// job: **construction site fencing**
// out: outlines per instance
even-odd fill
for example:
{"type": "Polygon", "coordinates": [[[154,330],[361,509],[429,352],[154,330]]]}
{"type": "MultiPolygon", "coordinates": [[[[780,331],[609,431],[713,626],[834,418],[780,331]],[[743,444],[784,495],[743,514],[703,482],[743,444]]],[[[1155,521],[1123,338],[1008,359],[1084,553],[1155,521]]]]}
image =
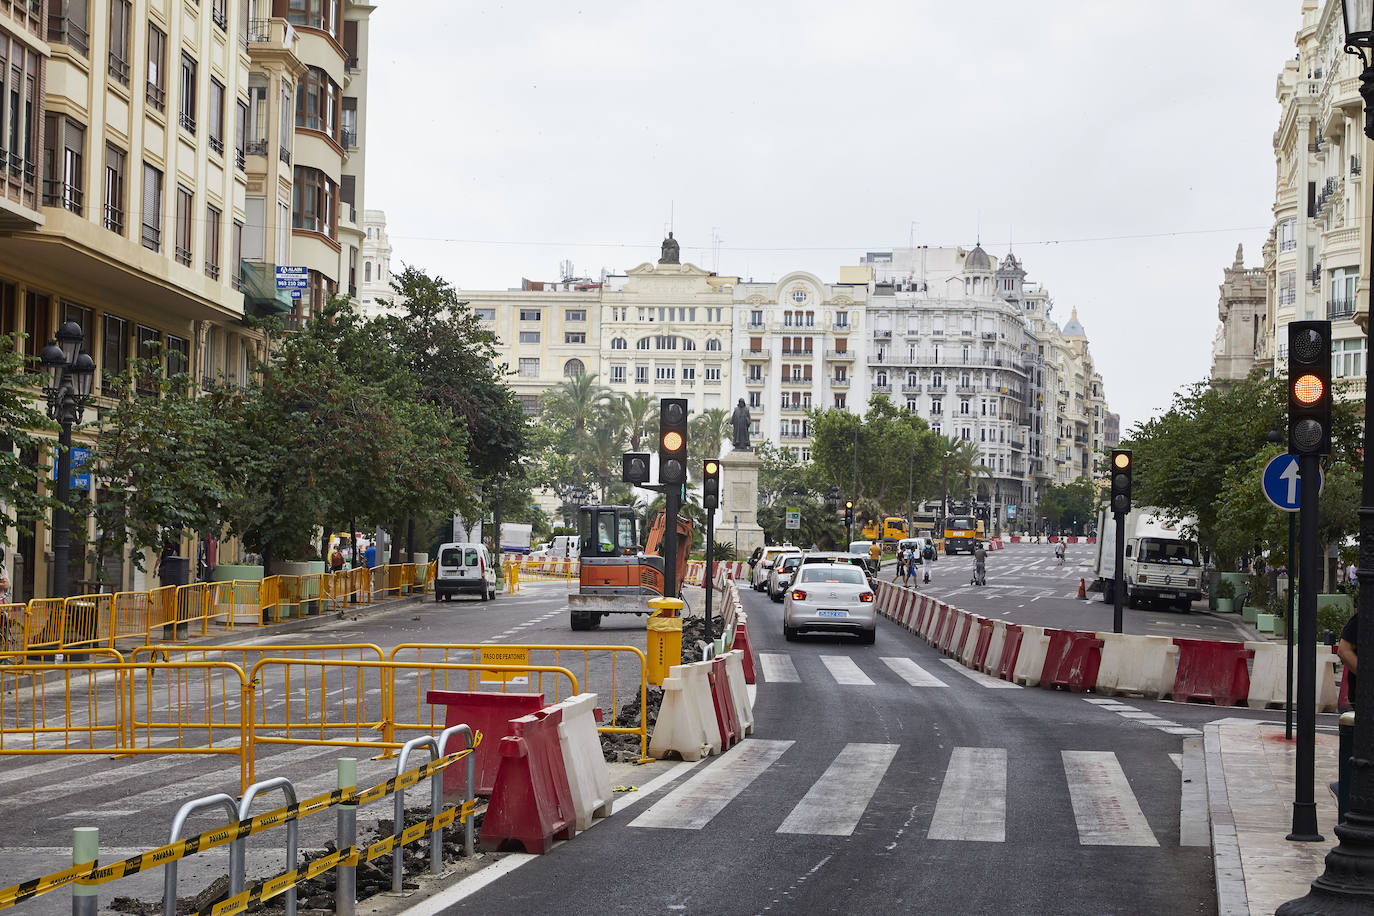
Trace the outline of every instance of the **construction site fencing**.
{"type": "MultiPolygon", "coordinates": [[[[414,685],[414,694],[399,694],[394,702],[397,717],[415,710],[415,722],[406,722],[404,728],[428,730],[441,723],[436,717],[441,714],[425,700],[429,690],[508,692],[512,689],[543,694],[550,704],[578,693],[576,680],[571,693],[561,694],[561,681],[540,676],[513,682],[503,669],[537,665],[550,666],[559,670],[580,671],[581,689],[597,693],[600,702],[609,707],[604,723],[597,728],[601,734],[634,734],[640,738],[641,756],[648,752],[646,655],[636,647],[611,645],[501,645],[409,643],[395,646],[388,655],[389,662],[405,662],[412,658],[421,671],[430,673],[414,685]],[[631,727],[615,725],[616,714],[625,703],[638,699],[639,722],[631,727]],[[608,670],[603,676],[600,665],[593,669],[593,662],[605,662],[608,670]],[[464,675],[453,673],[454,668],[471,669],[464,675]]],[[[522,669],[533,673],[544,669],[530,667],[522,669]]]]}
{"type": "Polygon", "coordinates": [[[580,561],[569,559],[527,558],[519,562],[519,574],[522,580],[533,581],[561,581],[572,587],[576,586],[580,579],[580,561]]]}

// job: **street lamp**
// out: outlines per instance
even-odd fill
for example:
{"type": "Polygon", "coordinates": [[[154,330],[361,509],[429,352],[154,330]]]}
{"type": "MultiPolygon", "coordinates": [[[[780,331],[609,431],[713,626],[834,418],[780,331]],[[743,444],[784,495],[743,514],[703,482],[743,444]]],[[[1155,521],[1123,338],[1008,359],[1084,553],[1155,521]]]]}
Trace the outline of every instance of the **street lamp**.
{"type": "MultiPolygon", "coordinates": [[[[1308,895],[1285,903],[1276,911],[1281,914],[1327,913],[1368,913],[1374,905],[1374,727],[1362,726],[1363,716],[1374,716],[1374,675],[1357,681],[1354,705],[1357,711],[1349,763],[1349,803],[1344,820],[1333,828],[1340,842],[1326,856],[1324,873],[1313,882],[1308,895]]],[[[1369,450],[1374,441],[1374,413],[1364,410],[1361,506],[1359,510],[1360,547],[1357,574],[1359,585],[1357,624],[1367,634],[1374,634],[1374,465],[1369,450]]],[[[1346,37],[1345,52],[1360,56],[1362,67],[1360,92],[1364,102],[1366,136],[1374,140],[1374,71],[1369,54],[1374,53],[1374,0],[1341,0],[1346,37]]],[[[1374,373],[1365,368],[1365,404],[1374,403],[1374,373]]],[[[1366,265],[1366,276],[1374,266],[1374,250],[1366,265]]],[[[1371,282],[1371,313],[1374,313],[1374,282],[1371,282]]],[[[1366,635],[1366,643],[1374,646],[1374,639],[1366,635]]]]}
{"type": "Polygon", "coordinates": [[[54,597],[67,597],[70,592],[70,516],[71,432],[74,424],[79,424],[93,388],[95,366],[91,357],[81,351],[83,336],[80,326],[72,321],[66,321],[41,352],[41,360],[46,376],[47,415],[61,425],[57,459],[55,496],[58,504],[53,513],[54,597]]]}

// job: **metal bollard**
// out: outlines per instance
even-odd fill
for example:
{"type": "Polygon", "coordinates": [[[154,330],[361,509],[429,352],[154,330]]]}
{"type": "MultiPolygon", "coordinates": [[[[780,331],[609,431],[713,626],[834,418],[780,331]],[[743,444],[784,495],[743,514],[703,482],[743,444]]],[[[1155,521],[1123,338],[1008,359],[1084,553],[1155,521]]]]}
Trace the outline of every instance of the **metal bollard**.
{"type": "MultiPolygon", "coordinates": [[[[252,802],[258,794],[276,788],[282,789],[288,803],[294,805],[298,800],[291,780],[284,777],[276,777],[251,785],[241,797],[237,811],[239,821],[248,820],[252,802]]],[[[230,848],[229,896],[236,896],[244,891],[246,880],[246,847],[247,837],[243,837],[232,842],[230,848]]],[[[291,819],[287,824],[286,870],[290,871],[297,868],[299,823],[297,819],[291,819]]],[[[295,916],[297,907],[297,890],[294,885],[285,892],[285,916],[295,916]]]]}
{"type": "MultiPolygon", "coordinates": [[[[336,900],[335,911],[338,916],[354,916],[356,904],[356,866],[340,864],[336,870],[336,900]]],[[[341,851],[354,847],[357,841],[357,802],[344,802],[337,806],[337,827],[336,848],[341,851]]],[[[337,762],[337,787],[341,790],[357,790],[357,758],[340,758],[337,762]]]]}
{"type": "MultiPolygon", "coordinates": [[[[435,877],[443,874],[443,827],[435,827],[432,831],[430,837],[430,848],[431,872],[435,877]]],[[[436,818],[443,809],[443,786],[442,773],[430,776],[431,798],[430,818],[436,818]]]]}
{"type": "MultiPolygon", "coordinates": [[[[189,815],[199,810],[223,805],[228,814],[230,823],[237,823],[238,819],[235,799],[223,792],[186,802],[181,806],[176,815],[170,832],[169,843],[179,841],[181,832],[189,815]]],[[[171,860],[164,867],[164,916],[176,916],[178,860],[171,860]]]]}
{"type": "Polygon", "coordinates": [[[1337,801],[1338,805],[1338,814],[1337,823],[1343,823],[1349,806],[1349,793],[1352,777],[1350,760],[1354,750],[1354,734],[1356,715],[1353,710],[1341,715],[1339,720],[1338,771],[1337,801]]]}
{"type": "MultiPolygon", "coordinates": [[[[78,865],[98,862],[99,852],[99,830],[95,827],[77,827],[73,829],[72,865],[78,865]]],[[[98,910],[98,886],[77,881],[73,884],[72,911],[73,916],[95,916],[98,910]]]]}

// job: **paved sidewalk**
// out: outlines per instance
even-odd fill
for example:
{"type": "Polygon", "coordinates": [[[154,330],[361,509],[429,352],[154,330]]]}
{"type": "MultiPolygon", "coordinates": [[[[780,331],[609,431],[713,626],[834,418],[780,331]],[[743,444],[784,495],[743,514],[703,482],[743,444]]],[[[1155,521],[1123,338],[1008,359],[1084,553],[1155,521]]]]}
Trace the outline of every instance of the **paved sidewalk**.
{"type": "Polygon", "coordinates": [[[1336,779],[1338,740],[1336,733],[1319,731],[1316,736],[1316,799],[1318,827],[1325,841],[1309,843],[1290,842],[1284,838],[1291,829],[1296,745],[1285,740],[1282,724],[1222,722],[1204,726],[1204,746],[1219,916],[1247,914],[1271,914],[1285,901],[1306,895],[1311,881],[1323,873],[1325,855],[1335,844],[1336,804],[1326,785],[1336,779]]]}

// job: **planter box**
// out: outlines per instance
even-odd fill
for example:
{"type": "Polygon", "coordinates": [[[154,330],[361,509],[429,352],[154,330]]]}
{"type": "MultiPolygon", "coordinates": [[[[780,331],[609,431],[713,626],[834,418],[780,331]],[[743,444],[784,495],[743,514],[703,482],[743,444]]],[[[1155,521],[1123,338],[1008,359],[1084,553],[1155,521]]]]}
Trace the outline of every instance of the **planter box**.
{"type": "Polygon", "coordinates": [[[221,581],[242,580],[259,581],[264,578],[264,567],[260,565],[245,565],[221,564],[215,567],[212,576],[212,581],[221,581]]]}
{"type": "Polygon", "coordinates": [[[1241,611],[1243,622],[1253,625],[1256,624],[1259,612],[1258,608],[1247,606],[1242,606],[1241,611]]]}
{"type": "Polygon", "coordinates": [[[1233,612],[1234,599],[1227,597],[1214,597],[1215,609],[1221,613],[1229,613],[1233,612]]]}
{"type": "Polygon", "coordinates": [[[1262,633],[1272,633],[1274,630],[1274,623],[1278,616],[1266,613],[1258,613],[1256,616],[1256,629],[1262,633]]]}
{"type": "Polygon", "coordinates": [[[1286,624],[1282,615],[1269,615],[1273,618],[1272,621],[1270,631],[1273,635],[1280,636],[1284,636],[1286,632],[1286,624]]]}

